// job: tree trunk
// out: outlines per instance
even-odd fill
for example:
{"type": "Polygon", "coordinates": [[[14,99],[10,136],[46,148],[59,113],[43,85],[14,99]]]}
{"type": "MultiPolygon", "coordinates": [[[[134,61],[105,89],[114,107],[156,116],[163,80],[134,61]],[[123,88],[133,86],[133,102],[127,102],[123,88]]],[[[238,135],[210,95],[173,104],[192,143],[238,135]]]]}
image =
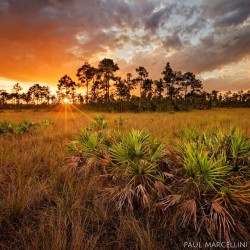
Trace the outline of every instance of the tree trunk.
{"type": "Polygon", "coordinates": [[[185,87],[185,91],[184,98],[186,101],[187,89],[187,84],[185,87]]]}
{"type": "Polygon", "coordinates": [[[88,103],[88,87],[89,83],[87,79],[86,84],[87,84],[86,87],[87,88],[86,91],[86,103],[88,103]]]}

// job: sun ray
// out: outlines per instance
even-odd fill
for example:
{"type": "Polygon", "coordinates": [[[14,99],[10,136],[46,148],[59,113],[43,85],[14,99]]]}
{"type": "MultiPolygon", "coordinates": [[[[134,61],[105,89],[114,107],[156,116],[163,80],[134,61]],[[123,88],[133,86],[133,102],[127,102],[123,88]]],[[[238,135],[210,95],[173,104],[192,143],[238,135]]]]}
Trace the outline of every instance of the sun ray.
{"type": "Polygon", "coordinates": [[[79,112],[87,118],[87,119],[92,120],[92,118],[78,108],[74,105],[72,105],[72,109],[73,108],[79,112]]]}
{"type": "Polygon", "coordinates": [[[68,129],[68,117],[67,106],[69,105],[64,105],[64,121],[65,119],[64,124],[65,130],[67,133],[68,129]]]}
{"type": "Polygon", "coordinates": [[[77,127],[80,128],[80,124],[78,122],[77,124],[77,119],[71,108],[72,106],[73,105],[68,105],[68,108],[72,117],[73,117],[73,120],[77,127]]]}
{"type": "Polygon", "coordinates": [[[57,112],[57,114],[55,120],[56,122],[58,120],[59,116],[63,110],[63,106],[61,103],[59,109],[57,112]]]}
{"type": "Polygon", "coordinates": [[[66,96],[63,100],[63,103],[68,104],[70,103],[70,101],[66,96]]]}

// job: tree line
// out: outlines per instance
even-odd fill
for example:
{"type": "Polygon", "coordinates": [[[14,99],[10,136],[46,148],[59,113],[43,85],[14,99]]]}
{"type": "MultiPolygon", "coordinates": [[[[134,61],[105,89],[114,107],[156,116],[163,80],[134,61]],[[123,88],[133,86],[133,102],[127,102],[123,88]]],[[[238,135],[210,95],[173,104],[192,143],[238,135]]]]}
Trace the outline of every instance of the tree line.
{"type": "Polygon", "coordinates": [[[244,92],[239,90],[236,94],[229,91],[223,94],[215,90],[208,92],[204,91],[202,83],[194,73],[177,71],[173,70],[168,61],[161,73],[162,77],[156,80],[149,79],[149,74],[146,68],[141,66],[135,69],[135,78],[131,73],[127,73],[125,79],[114,74],[119,70],[118,65],[111,59],[105,58],[99,62],[98,67],[94,67],[86,62],[76,71],[76,75],[78,82],[73,81],[70,76],[65,75],[59,79],[56,94],[52,94],[50,88],[39,84],[35,84],[29,88],[27,92],[21,93],[22,88],[18,82],[13,86],[11,94],[4,90],[0,90],[0,106],[5,106],[12,105],[16,106],[34,104],[38,105],[43,104],[47,105],[63,103],[82,104],[88,104],[85,106],[113,109],[123,111],[129,110],[146,111],[186,110],[191,109],[205,109],[213,107],[250,107],[250,91],[244,92]],[[79,93],[78,88],[84,88],[84,93],[79,93]]]}

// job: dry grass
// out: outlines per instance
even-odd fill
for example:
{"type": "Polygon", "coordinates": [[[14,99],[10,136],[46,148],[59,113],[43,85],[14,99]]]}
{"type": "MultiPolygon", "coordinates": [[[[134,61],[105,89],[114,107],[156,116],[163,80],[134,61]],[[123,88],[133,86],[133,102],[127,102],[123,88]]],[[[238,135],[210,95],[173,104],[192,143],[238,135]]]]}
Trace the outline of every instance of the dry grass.
{"type": "MultiPolygon", "coordinates": [[[[5,119],[17,122],[26,119],[36,122],[40,122],[46,119],[54,120],[54,125],[47,127],[39,127],[29,133],[19,136],[6,135],[0,138],[0,249],[116,249],[164,249],[169,244],[173,248],[178,249],[178,243],[171,242],[167,235],[162,236],[161,233],[152,231],[148,222],[142,223],[143,218],[136,218],[130,214],[125,218],[113,211],[108,211],[104,201],[95,194],[102,193],[99,176],[87,176],[84,180],[71,173],[63,171],[62,167],[69,155],[65,145],[84,127],[89,126],[92,118],[96,113],[77,111],[72,107],[63,106],[60,112],[32,111],[24,111],[20,112],[6,111],[0,114],[0,121],[5,119]],[[162,238],[163,246],[157,243],[158,236],[162,238]],[[119,215],[119,224],[114,223],[119,215]]],[[[111,128],[125,130],[133,128],[138,129],[145,129],[153,134],[161,136],[168,143],[174,143],[176,135],[181,127],[190,127],[195,126],[201,131],[205,131],[215,126],[224,128],[228,128],[233,125],[243,129],[246,133],[249,132],[250,116],[250,109],[222,109],[217,110],[171,113],[109,113],[105,114],[110,124],[111,128]]],[[[191,209],[190,213],[183,216],[183,224],[188,220],[195,220],[191,209]]]]}

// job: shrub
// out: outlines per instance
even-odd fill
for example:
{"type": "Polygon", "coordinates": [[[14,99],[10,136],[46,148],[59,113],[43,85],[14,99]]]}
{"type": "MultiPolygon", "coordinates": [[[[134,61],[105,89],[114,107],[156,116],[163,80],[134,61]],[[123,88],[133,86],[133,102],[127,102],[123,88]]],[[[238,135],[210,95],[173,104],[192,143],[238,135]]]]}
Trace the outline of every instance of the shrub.
{"type": "Polygon", "coordinates": [[[31,129],[35,124],[27,120],[24,120],[17,124],[13,122],[4,120],[0,124],[0,135],[9,134],[20,135],[25,133],[31,129]]]}
{"type": "Polygon", "coordinates": [[[40,123],[34,123],[28,120],[24,120],[17,124],[17,123],[5,120],[0,123],[0,135],[8,134],[17,135],[21,135],[26,133],[30,131],[33,127],[38,126],[48,126],[54,123],[50,120],[46,120],[40,123]]]}
{"type": "Polygon", "coordinates": [[[238,130],[233,129],[226,131],[216,128],[203,135],[195,128],[179,130],[181,137],[177,148],[172,148],[163,143],[163,139],[153,138],[149,132],[134,130],[124,132],[107,130],[105,126],[93,126],[89,129],[82,130],[76,138],[69,146],[70,150],[74,152],[73,160],[78,162],[78,171],[89,166],[97,166],[95,174],[99,175],[102,188],[98,198],[104,207],[122,215],[130,214],[142,222],[146,221],[157,228],[174,235],[181,235],[183,229],[190,230],[198,237],[214,240],[222,240],[231,241],[235,239],[249,239],[244,233],[248,225],[246,219],[249,215],[250,193],[250,183],[248,171],[249,165],[249,138],[238,130]],[[99,131],[96,129],[105,128],[99,131]]]}
{"type": "Polygon", "coordinates": [[[94,129],[99,129],[99,130],[108,128],[108,120],[102,115],[98,115],[94,117],[92,123],[91,122],[91,127],[94,129]]]}

